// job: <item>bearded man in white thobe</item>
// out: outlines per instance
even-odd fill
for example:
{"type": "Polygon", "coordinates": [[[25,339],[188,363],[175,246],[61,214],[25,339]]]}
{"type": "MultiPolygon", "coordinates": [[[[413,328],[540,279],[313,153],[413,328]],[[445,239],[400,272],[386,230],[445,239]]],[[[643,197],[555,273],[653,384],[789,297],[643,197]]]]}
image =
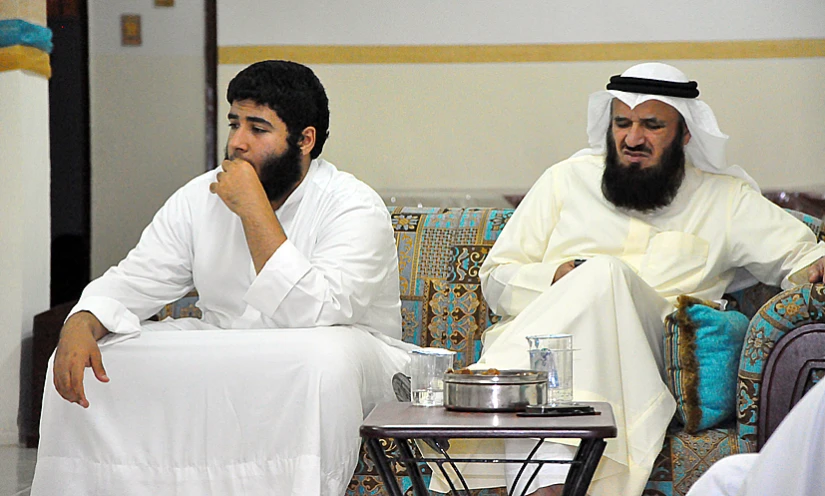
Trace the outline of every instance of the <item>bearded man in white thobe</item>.
{"type": "MultiPolygon", "coordinates": [[[[810,229],[760,195],[757,185],[741,168],[726,166],[724,148],[727,137],[720,131],[710,108],[698,99],[698,86],[677,69],[661,63],[644,63],[611,78],[606,90],[590,95],[587,131],[591,147],[548,169],[525,196],[488,255],[480,273],[485,298],[502,320],[484,333],[481,358],[472,368],[529,369],[526,335],[572,334],[574,351],[574,400],[610,402],[616,416],[619,437],[609,441],[590,489],[590,495],[641,495],[675,409],[675,401],[663,380],[663,322],[680,293],[711,300],[719,298],[742,275],[751,275],[766,283],[788,285],[787,276],[808,266],[810,281],[823,281],[825,246],[818,244],[810,229]]],[[[535,442],[510,440],[503,443],[471,441],[454,442],[451,454],[463,451],[483,457],[504,452],[508,459],[524,458],[535,442]]],[[[465,473],[476,487],[512,485],[518,467],[467,465],[465,473]]],[[[568,466],[546,464],[528,491],[534,494],[560,494],[568,466]]],[[[558,443],[543,445],[545,458],[573,458],[575,447],[558,443]]],[[[518,495],[532,470],[519,480],[518,495]]],[[[432,487],[443,491],[445,487],[436,477],[432,487]]]]}
{"type": "Polygon", "coordinates": [[[285,61],[264,61],[244,69],[228,84],[229,132],[226,155],[221,167],[193,179],[166,201],[127,258],[88,285],[64,325],[53,363],[55,390],[45,392],[38,464],[31,494],[150,494],[157,495],[250,494],[343,495],[358,460],[360,421],[376,402],[392,398],[390,379],[407,361],[400,339],[401,329],[397,257],[389,214],[379,196],[365,184],[318,157],[328,136],[329,104],[322,84],[308,67],[285,61]],[[146,323],[162,307],[195,289],[203,318],[146,323]],[[107,376],[102,357],[122,366],[118,375],[107,376]],[[102,355],[99,344],[122,336],[137,337],[104,348],[102,355]],[[132,346],[148,354],[145,358],[129,353],[132,346]],[[83,379],[89,367],[98,381],[83,379]]]}

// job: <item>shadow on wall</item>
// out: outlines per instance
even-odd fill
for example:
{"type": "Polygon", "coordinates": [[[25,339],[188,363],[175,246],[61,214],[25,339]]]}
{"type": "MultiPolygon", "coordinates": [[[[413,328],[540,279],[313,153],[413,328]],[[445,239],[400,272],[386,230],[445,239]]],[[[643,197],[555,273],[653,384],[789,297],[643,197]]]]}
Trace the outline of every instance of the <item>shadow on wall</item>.
{"type": "Polygon", "coordinates": [[[31,430],[34,429],[35,436],[39,428],[39,417],[36,426],[33,417],[32,403],[33,398],[32,385],[32,349],[33,339],[31,335],[22,340],[21,345],[21,355],[19,375],[20,379],[19,397],[17,422],[19,437],[18,442],[28,447],[28,440],[32,434],[31,430]]]}
{"type": "Polygon", "coordinates": [[[90,260],[88,242],[84,236],[76,234],[63,234],[53,239],[51,247],[51,309],[35,316],[32,323],[32,335],[23,339],[21,347],[20,374],[20,393],[18,415],[19,440],[29,448],[36,447],[38,441],[40,412],[44,387],[52,383],[46,376],[48,361],[56,346],[63,320],[71,309],[88,283],[90,260]]]}

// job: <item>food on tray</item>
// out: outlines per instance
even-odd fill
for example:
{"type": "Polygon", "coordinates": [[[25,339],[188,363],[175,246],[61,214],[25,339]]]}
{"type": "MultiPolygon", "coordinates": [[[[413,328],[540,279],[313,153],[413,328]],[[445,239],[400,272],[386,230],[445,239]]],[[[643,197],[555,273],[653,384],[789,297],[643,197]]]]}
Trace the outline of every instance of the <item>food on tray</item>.
{"type": "Polygon", "coordinates": [[[494,375],[500,375],[501,373],[498,369],[490,368],[486,370],[476,371],[470,369],[464,368],[457,370],[450,369],[446,372],[448,373],[466,375],[489,375],[487,376],[494,375]]]}
{"type": "Polygon", "coordinates": [[[466,368],[455,370],[451,368],[447,370],[447,373],[452,374],[459,374],[470,375],[474,373],[472,370],[466,368]]]}
{"type": "Polygon", "coordinates": [[[481,375],[499,375],[502,373],[497,369],[493,368],[489,368],[489,369],[480,372],[481,375]]]}

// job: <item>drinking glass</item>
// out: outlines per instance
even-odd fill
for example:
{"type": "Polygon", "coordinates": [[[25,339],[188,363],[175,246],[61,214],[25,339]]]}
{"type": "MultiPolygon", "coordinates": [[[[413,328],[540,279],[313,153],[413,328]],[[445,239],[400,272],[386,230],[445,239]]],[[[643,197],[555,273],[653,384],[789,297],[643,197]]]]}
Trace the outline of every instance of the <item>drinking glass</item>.
{"type": "Polygon", "coordinates": [[[412,404],[418,406],[442,406],[444,393],[444,375],[453,365],[455,352],[439,348],[421,348],[410,351],[411,398],[412,404]]]}
{"type": "Polygon", "coordinates": [[[550,405],[562,405],[572,403],[573,381],[573,361],[572,334],[558,334],[556,335],[545,335],[527,336],[530,365],[531,370],[547,371],[548,375],[548,385],[547,398],[550,405]]]}

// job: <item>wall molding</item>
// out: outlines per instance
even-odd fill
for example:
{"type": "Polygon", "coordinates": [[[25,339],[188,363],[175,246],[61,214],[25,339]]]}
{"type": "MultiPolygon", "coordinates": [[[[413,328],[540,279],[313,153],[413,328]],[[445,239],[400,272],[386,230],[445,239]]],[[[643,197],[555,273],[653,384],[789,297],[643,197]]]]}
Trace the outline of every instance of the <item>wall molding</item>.
{"type": "Polygon", "coordinates": [[[743,59],[825,57],[825,39],[789,39],[738,41],[568,44],[472,45],[286,45],[222,46],[218,48],[218,64],[250,64],[256,61],[270,59],[285,59],[310,64],[410,64],[457,63],[576,62],[601,61],[743,59]]]}

